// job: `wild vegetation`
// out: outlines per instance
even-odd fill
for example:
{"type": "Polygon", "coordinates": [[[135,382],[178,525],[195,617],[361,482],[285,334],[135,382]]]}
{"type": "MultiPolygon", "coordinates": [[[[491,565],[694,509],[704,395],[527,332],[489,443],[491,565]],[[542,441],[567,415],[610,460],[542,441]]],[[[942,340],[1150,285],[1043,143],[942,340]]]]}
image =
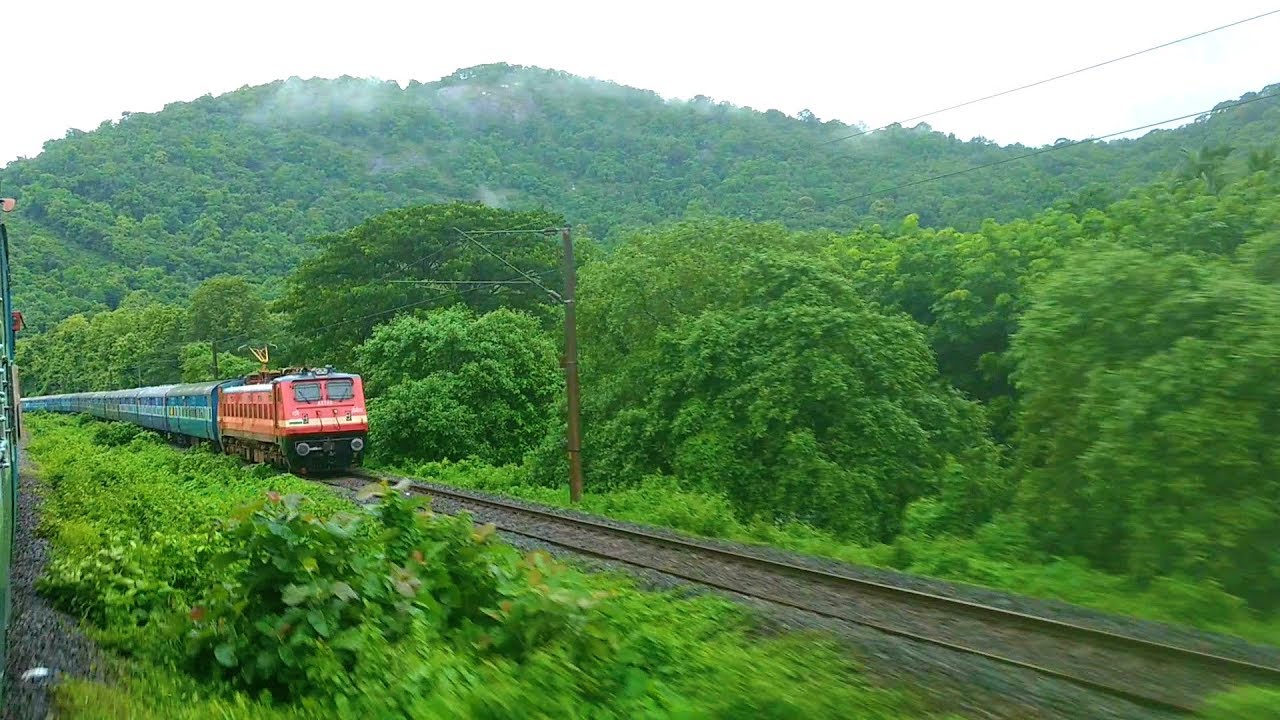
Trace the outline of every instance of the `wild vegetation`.
{"type": "Polygon", "coordinates": [[[987,218],[1011,222],[1060,202],[1074,210],[1103,206],[1132,188],[1152,182],[1182,162],[1182,148],[1202,153],[1200,165],[1219,173],[1243,170],[1252,150],[1261,151],[1280,134],[1280,108],[1266,101],[1215,113],[1186,128],[1105,144],[1087,144],[970,174],[867,197],[868,193],[1025,154],[1032,148],[1002,147],[980,137],[967,141],[920,126],[896,127],[832,143],[865,128],[817,118],[797,108],[760,112],[701,97],[688,102],[667,101],[653,93],[555,72],[500,64],[464,69],[436,82],[397,86],[351,78],[329,81],[292,79],[171,105],[156,113],[125,113],[120,119],[49,142],[37,157],[11,162],[0,173],[5,190],[18,196],[23,210],[13,220],[17,300],[33,328],[44,329],[75,313],[115,309],[132,290],[145,290],[163,302],[183,302],[201,280],[223,274],[244,276],[274,299],[278,281],[314,252],[304,239],[344,230],[386,210],[461,199],[514,208],[551,208],[605,240],[619,231],[700,215],[783,222],[795,229],[897,226],[903,216],[915,212],[923,225],[976,231],[987,218]],[[1225,143],[1238,149],[1222,164],[1212,154],[1225,143]]]}
{"type": "MultiPolygon", "coordinates": [[[[1280,170],[1254,158],[1247,173],[1187,163],[1179,173],[1102,209],[1051,208],[1028,219],[986,224],[976,231],[926,228],[912,215],[896,226],[838,233],[706,217],[621,234],[607,253],[586,242],[578,270],[586,473],[592,507],[622,516],[1010,588],[1265,638],[1275,638],[1277,532],[1276,388],[1280,170]]],[[[532,285],[452,284],[429,289],[390,280],[490,280],[519,276],[496,258],[498,247],[524,271],[558,282],[557,238],[486,231],[540,228],[560,219],[455,203],[393,211],[340,234],[323,236],[275,302],[266,305],[231,277],[205,282],[186,311],[134,294],[116,311],[68,319],[26,345],[31,388],[84,388],[135,384],[119,367],[163,357],[165,373],[207,370],[205,337],[277,331],[283,360],[334,362],[368,377],[374,460],[481,487],[555,500],[565,477],[559,311],[551,297],[532,285]],[[251,316],[272,321],[268,328],[249,328],[251,316]]]]}
{"type": "MultiPolygon", "coordinates": [[[[100,197],[163,210],[169,239],[137,245],[160,254],[176,236],[193,248],[193,267],[149,276],[145,257],[103,286],[118,297],[76,292],[81,310],[20,345],[27,393],[96,389],[210,377],[214,342],[224,377],[245,367],[238,342],[274,343],[279,363],[333,363],[368,378],[372,461],[448,482],[552,502],[566,501],[560,308],[534,281],[558,289],[564,277],[557,238],[528,232],[586,218],[577,271],[588,509],[625,518],[1000,587],[1280,642],[1280,455],[1273,443],[1280,425],[1280,165],[1272,148],[1278,103],[1261,102],[1211,115],[1187,128],[1108,146],[1085,145],[954,183],[932,183],[861,204],[835,202],[838,192],[878,175],[888,183],[1016,152],[899,127],[847,148],[862,164],[805,149],[844,128],[697,102],[678,104],[532,71],[491,68],[403,91],[381,86],[288,83],[183,105],[51,145],[44,158],[10,168],[32,188],[34,230],[91,238],[109,264],[134,244],[103,244],[109,212],[86,226],[87,206],[59,185],[73,149],[136,161],[138,137],[184,154],[146,167],[198,175],[172,203],[126,181],[100,197]],[[519,211],[465,202],[420,205],[423,186],[443,197],[462,197],[497,177],[520,189],[506,197],[519,211]],[[243,148],[214,142],[263,105],[243,148]],[[430,158],[399,142],[433,133],[448,138],[430,158]],[[668,142],[651,146],[617,129],[642,120],[668,142]],[[356,113],[340,99],[357,86],[369,90],[370,104],[356,113]],[[241,181],[233,215],[199,198],[233,199],[226,188],[241,181]],[[549,100],[592,97],[594,116],[549,100]],[[216,230],[204,246],[183,234],[216,230]]],[[[101,176],[76,187],[101,193],[101,176]]]]}
{"type": "MultiPolygon", "coordinates": [[[[1108,208],[1074,214],[1058,208],[1009,224],[989,223],[977,232],[925,229],[910,217],[899,228],[842,235],[715,219],[692,220],[626,236],[615,250],[581,270],[580,315],[589,507],[627,517],[994,585],[1277,641],[1275,537],[1280,530],[1277,456],[1269,442],[1280,401],[1271,391],[1277,366],[1274,218],[1280,175],[1274,167],[1222,181],[1214,193],[1203,176],[1172,177],[1108,208]]],[[[386,451],[381,459],[447,481],[554,501],[563,500],[563,427],[557,417],[518,467],[485,469],[482,455],[458,466],[456,451],[410,457],[386,451]]],[[[379,416],[386,404],[374,397],[375,418],[393,425],[404,408],[379,416]]]]}
{"type": "Polygon", "coordinates": [[[563,384],[556,370],[557,352],[550,337],[532,316],[501,308],[478,316],[462,305],[411,316],[403,316],[377,327],[370,338],[357,349],[356,363],[363,374],[367,394],[378,398],[374,414],[383,420],[370,426],[370,442],[386,457],[432,459],[444,457],[473,458],[496,464],[521,462],[523,451],[546,434],[548,408],[553,407],[563,384]]]}
{"type": "Polygon", "coordinates": [[[121,657],[119,685],[72,682],[59,687],[59,706],[67,717],[197,718],[410,717],[414,718],[651,717],[740,718],[860,717],[875,718],[939,717],[910,694],[872,687],[842,651],[817,637],[754,637],[752,620],[729,602],[710,598],[685,599],[637,591],[621,578],[587,575],[557,563],[541,552],[521,553],[494,538],[492,526],[474,527],[469,517],[436,514],[384,486],[367,489],[363,508],[338,497],[325,487],[202,451],[178,452],[139,428],[63,417],[33,418],[36,436],[30,446],[45,482],[41,530],[51,540],[52,560],[40,586],[60,607],[84,619],[98,640],[121,657]]]}
{"type": "MultiPolygon", "coordinates": [[[[22,338],[17,345],[18,362],[23,366],[22,391],[27,396],[144,386],[176,382],[196,382],[214,379],[213,347],[202,319],[221,311],[232,317],[243,317],[264,307],[259,293],[242,278],[220,277],[205,282],[196,291],[188,308],[163,302],[143,291],[132,293],[114,310],[90,314],[75,314],[59,322],[47,331],[22,338]]],[[[258,366],[242,348],[246,338],[239,338],[218,347],[218,377],[233,377],[250,371],[258,366]]]]}

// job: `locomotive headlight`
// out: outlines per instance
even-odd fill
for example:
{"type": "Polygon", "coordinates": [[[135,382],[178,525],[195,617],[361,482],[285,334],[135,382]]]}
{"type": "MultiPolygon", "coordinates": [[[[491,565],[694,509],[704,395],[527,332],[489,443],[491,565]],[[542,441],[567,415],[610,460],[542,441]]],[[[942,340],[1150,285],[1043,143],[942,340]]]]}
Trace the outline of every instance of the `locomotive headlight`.
{"type": "Polygon", "coordinates": [[[305,442],[300,442],[295,445],[295,450],[299,456],[305,457],[309,453],[311,449],[309,445],[305,442]]]}
{"type": "Polygon", "coordinates": [[[349,442],[351,447],[354,452],[360,452],[364,447],[365,443],[363,439],[358,437],[353,439],[349,442]]]}

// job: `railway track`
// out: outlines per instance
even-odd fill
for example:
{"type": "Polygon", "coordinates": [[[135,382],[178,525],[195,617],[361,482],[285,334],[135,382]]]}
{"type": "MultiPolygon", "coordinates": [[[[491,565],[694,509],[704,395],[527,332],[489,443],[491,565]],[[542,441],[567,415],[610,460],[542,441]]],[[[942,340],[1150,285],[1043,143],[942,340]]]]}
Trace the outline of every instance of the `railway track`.
{"type": "MultiPolygon", "coordinates": [[[[907,588],[826,569],[820,569],[661,530],[632,526],[575,513],[412,480],[408,491],[441,500],[437,508],[446,511],[465,510],[496,528],[565,548],[581,554],[651,570],[691,582],[815,614],[1030,671],[1158,710],[1194,713],[1209,693],[1239,684],[1280,684],[1280,665],[1149,640],[1117,632],[907,588]]],[[[355,476],[360,483],[375,480],[399,481],[405,478],[362,472],[355,476]]]]}

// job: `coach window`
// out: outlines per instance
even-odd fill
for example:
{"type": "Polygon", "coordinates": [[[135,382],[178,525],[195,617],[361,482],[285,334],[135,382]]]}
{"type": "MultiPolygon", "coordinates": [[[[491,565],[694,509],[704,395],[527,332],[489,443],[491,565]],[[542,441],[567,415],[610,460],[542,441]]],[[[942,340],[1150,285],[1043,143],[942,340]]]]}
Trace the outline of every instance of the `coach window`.
{"type": "Polygon", "coordinates": [[[344,379],[342,380],[330,380],[327,384],[327,395],[330,400],[345,400],[353,397],[353,381],[344,379]]]}
{"type": "Polygon", "coordinates": [[[302,382],[293,384],[295,401],[300,402],[312,402],[320,400],[321,396],[320,384],[316,382],[302,382]]]}

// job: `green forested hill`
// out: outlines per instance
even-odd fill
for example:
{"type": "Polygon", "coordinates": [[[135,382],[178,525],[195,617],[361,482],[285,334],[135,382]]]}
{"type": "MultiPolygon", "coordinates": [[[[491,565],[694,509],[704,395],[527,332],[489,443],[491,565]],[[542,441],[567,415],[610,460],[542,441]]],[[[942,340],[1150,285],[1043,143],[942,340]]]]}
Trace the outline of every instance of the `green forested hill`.
{"type": "Polygon", "coordinates": [[[24,202],[13,223],[19,294],[28,318],[49,329],[22,337],[17,361],[29,395],[232,377],[250,369],[245,344],[268,344],[278,365],[333,363],[367,378],[371,459],[432,479],[544,501],[567,501],[560,312],[536,286],[439,283],[518,278],[510,266],[559,288],[561,260],[557,239],[510,232],[570,222],[592,229],[578,246],[578,328],[586,508],[615,517],[991,585],[1280,642],[1280,338],[1280,84],[1180,129],[1117,143],[1085,144],[851,203],[840,198],[1031,153],[902,127],[831,144],[853,128],[702,102],[668,103],[651,94],[539,70],[487,67],[407,90],[359,81],[285,82],[175,106],[51,143],[40,157],[8,166],[2,179],[24,202]]]}
{"type": "Polygon", "coordinates": [[[23,204],[12,220],[18,301],[31,324],[40,329],[73,312],[116,306],[131,289],[144,289],[161,298],[184,297],[198,280],[225,272],[266,279],[283,276],[311,251],[306,238],[352,225],[388,208],[459,199],[508,207],[552,209],[602,239],[620,228],[700,214],[783,221],[792,227],[842,229],[919,214],[921,224],[976,229],[985,218],[1022,218],[1057,202],[1096,206],[1188,164],[1182,148],[1200,152],[1227,144],[1237,149],[1227,161],[1243,163],[1251,150],[1280,135],[1280,103],[1262,102],[1213,114],[1190,126],[1117,143],[1079,146],[947,180],[852,202],[843,200],[869,191],[1022,154],[1029,148],[962,140],[921,127],[891,129],[836,143],[826,142],[860,129],[811,117],[749,110],[711,101],[669,102],[652,93],[550,71],[498,65],[463,70],[437,82],[400,87],[358,79],[285,81],[169,106],[159,113],[136,113],[47,144],[40,156],[10,163],[0,174],[6,194],[16,194],[23,204]]]}

